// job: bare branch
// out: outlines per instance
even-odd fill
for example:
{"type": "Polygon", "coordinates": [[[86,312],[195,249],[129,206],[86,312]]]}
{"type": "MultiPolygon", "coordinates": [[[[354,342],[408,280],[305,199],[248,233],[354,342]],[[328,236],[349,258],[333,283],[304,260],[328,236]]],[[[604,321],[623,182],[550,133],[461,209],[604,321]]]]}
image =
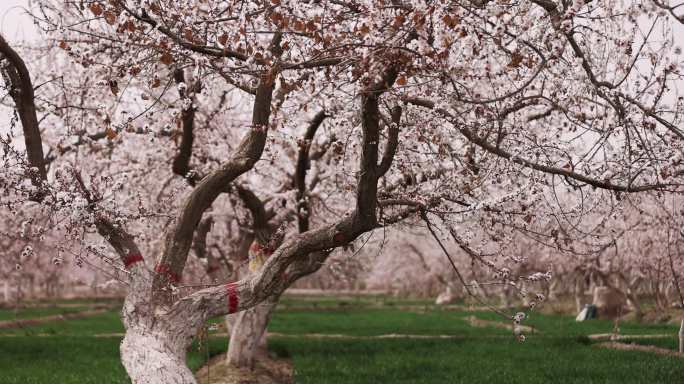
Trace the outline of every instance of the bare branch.
{"type": "MultiPolygon", "coordinates": [[[[454,122],[454,124],[466,139],[487,151],[498,156],[532,169],[546,173],[563,176],[579,181],[598,188],[622,192],[638,192],[661,189],[679,186],[678,184],[654,184],[635,186],[630,184],[624,185],[615,184],[608,181],[596,179],[576,172],[570,169],[556,167],[540,164],[511,154],[498,146],[492,144],[477,135],[465,126],[454,122]]],[[[434,109],[435,103],[429,100],[412,98],[407,98],[406,101],[412,104],[430,109],[434,109]]],[[[442,109],[436,109],[435,111],[449,120],[454,120],[454,116],[442,109]]]]}

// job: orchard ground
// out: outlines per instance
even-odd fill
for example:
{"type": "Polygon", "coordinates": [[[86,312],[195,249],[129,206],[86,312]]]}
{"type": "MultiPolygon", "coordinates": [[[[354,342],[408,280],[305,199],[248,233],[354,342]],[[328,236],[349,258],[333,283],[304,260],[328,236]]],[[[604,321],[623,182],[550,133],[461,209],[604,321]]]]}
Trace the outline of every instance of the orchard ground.
{"type": "MultiPolygon", "coordinates": [[[[577,324],[572,316],[532,312],[525,324],[533,328],[524,343],[519,343],[499,316],[489,311],[469,310],[467,306],[436,307],[427,301],[393,299],[385,297],[283,297],[269,328],[269,346],[273,354],[293,362],[296,383],[648,383],[680,383],[684,374],[684,360],[679,355],[597,347],[606,340],[593,339],[592,335],[613,333],[614,322],[598,319],[577,324]]],[[[41,324],[0,329],[0,383],[44,384],[51,383],[129,383],[120,361],[118,350],[123,331],[117,310],[117,302],[100,302],[97,306],[108,308],[105,312],[86,318],[52,321],[41,324]]],[[[670,324],[641,324],[621,321],[618,334],[627,337],[637,335],[641,337],[621,339],[621,343],[635,343],[673,350],[677,347],[677,326],[670,324]]],[[[53,306],[37,303],[28,308],[15,310],[0,309],[0,321],[17,320],[72,313],[93,308],[88,301],[69,301],[53,306]]],[[[196,371],[209,359],[226,351],[227,339],[219,327],[194,344],[188,355],[189,365],[196,371]]]]}

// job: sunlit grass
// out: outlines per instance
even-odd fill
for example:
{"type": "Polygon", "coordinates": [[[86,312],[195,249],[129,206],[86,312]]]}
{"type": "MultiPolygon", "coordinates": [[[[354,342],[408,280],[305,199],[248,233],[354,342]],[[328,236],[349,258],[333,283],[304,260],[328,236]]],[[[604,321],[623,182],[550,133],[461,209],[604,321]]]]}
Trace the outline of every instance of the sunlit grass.
{"type": "MultiPolygon", "coordinates": [[[[350,299],[325,298],[308,309],[294,299],[278,307],[269,330],[285,337],[272,337],[269,341],[273,353],[293,358],[297,383],[615,383],[677,383],[684,375],[684,360],[649,353],[594,348],[587,335],[598,333],[610,333],[615,325],[612,321],[598,320],[577,323],[572,316],[546,315],[533,312],[524,324],[532,326],[538,331],[529,335],[525,343],[518,343],[510,330],[490,327],[470,327],[465,317],[506,322],[496,314],[482,311],[472,312],[445,310],[426,303],[410,310],[400,309],[405,303],[364,304],[368,299],[360,299],[356,305],[343,304],[350,299]],[[387,334],[434,335],[452,335],[452,339],[374,339],[369,337],[387,334]],[[338,334],[364,337],[360,339],[327,338],[321,339],[300,336],[314,334],[338,334]]],[[[0,331],[0,383],[129,383],[120,364],[118,348],[123,330],[117,310],[92,317],[0,331]]],[[[671,339],[641,339],[639,343],[675,348],[677,327],[672,325],[651,325],[626,322],[619,324],[621,334],[673,334],[671,339]]],[[[214,335],[201,347],[194,345],[188,353],[188,364],[195,370],[209,357],[225,351],[228,339],[214,335]]],[[[306,299],[305,303],[316,303],[315,299],[306,299]]]]}

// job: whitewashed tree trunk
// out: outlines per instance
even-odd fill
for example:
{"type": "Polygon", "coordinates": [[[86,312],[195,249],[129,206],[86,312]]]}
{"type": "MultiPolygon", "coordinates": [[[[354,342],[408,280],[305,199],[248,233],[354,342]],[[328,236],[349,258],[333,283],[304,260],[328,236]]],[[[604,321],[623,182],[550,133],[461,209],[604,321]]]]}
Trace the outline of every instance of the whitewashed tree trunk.
{"type": "MultiPolygon", "coordinates": [[[[559,292],[563,292],[563,282],[560,277],[555,277],[551,282],[548,288],[548,298],[550,301],[554,301],[558,300],[559,296],[558,294],[559,292]]],[[[556,276],[558,275],[553,275],[556,276]]]]}
{"type": "Polygon", "coordinates": [[[635,318],[638,322],[641,322],[643,318],[643,313],[641,304],[640,300],[638,296],[633,289],[628,289],[627,293],[628,303],[632,308],[634,310],[635,318]]]}
{"type": "Polygon", "coordinates": [[[585,299],[584,295],[585,287],[585,282],[583,274],[577,274],[575,278],[574,294],[575,298],[576,310],[578,313],[582,310],[584,303],[585,299]]]}
{"type": "Polygon", "coordinates": [[[652,281],[651,286],[652,284],[653,293],[656,303],[656,308],[660,314],[665,310],[667,306],[662,287],[662,284],[658,281],[652,281]]]}
{"type": "Polygon", "coordinates": [[[642,281],[642,277],[638,276],[629,280],[623,276],[619,276],[623,279],[622,280],[626,286],[626,293],[628,305],[634,310],[636,320],[640,322],[643,318],[643,313],[641,303],[638,292],[640,286],[642,281]]]}
{"type": "Polygon", "coordinates": [[[681,320],[680,324],[680,328],[678,333],[679,343],[679,353],[684,353],[684,316],[681,320]]]}
{"type": "Polygon", "coordinates": [[[10,292],[8,279],[4,281],[3,292],[3,297],[5,302],[9,302],[10,300],[10,292]]]}
{"type": "Polygon", "coordinates": [[[520,289],[528,292],[522,297],[522,305],[525,307],[529,307],[531,300],[530,295],[532,294],[528,291],[527,290],[527,285],[525,281],[522,281],[521,285],[520,283],[520,289]]]}
{"type": "Polygon", "coordinates": [[[159,329],[153,331],[149,329],[128,329],[121,345],[121,360],[133,384],[195,384],[196,381],[193,374],[186,364],[186,352],[187,345],[173,336],[170,330],[159,329]]]}
{"type": "Polygon", "coordinates": [[[504,307],[509,308],[513,305],[511,298],[512,290],[510,285],[509,283],[508,285],[506,281],[504,281],[502,287],[501,293],[502,303],[504,307]]]}
{"type": "MultiPolygon", "coordinates": [[[[207,314],[203,307],[192,309],[180,306],[172,311],[162,304],[154,304],[150,301],[151,279],[149,278],[131,279],[131,285],[122,310],[122,319],[126,332],[120,348],[121,361],[133,384],[196,384],[196,379],[186,363],[186,352],[198,330],[206,322],[207,314]]],[[[143,269],[138,269],[136,273],[147,273],[143,269]]]]}
{"type": "Polygon", "coordinates": [[[28,279],[29,289],[28,288],[29,295],[28,297],[34,299],[32,298],[36,298],[35,285],[35,276],[32,274],[30,274],[28,279]]]}
{"type": "Polygon", "coordinates": [[[227,356],[228,363],[236,367],[253,369],[256,358],[267,355],[266,329],[271,317],[275,304],[263,304],[246,311],[241,312],[235,316],[234,323],[231,329],[230,341],[227,356]]]}

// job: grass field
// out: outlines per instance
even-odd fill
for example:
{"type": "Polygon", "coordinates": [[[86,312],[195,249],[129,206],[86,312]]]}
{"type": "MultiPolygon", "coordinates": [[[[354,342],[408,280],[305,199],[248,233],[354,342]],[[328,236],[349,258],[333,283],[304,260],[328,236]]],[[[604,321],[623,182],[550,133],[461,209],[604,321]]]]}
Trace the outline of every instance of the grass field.
{"type": "Polygon", "coordinates": [[[0,310],[0,321],[18,320],[32,318],[72,313],[86,310],[89,307],[83,306],[77,306],[75,307],[69,307],[65,308],[61,307],[47,307],[25,308],[14,310],[0,310]]]}
{"type": "MultiPolygon", "coordinates": [[[[360,298],[338,300],[327,298],[286,299],[272,320],[270,331],[282,335],[268,339],[272,350],[279,356],[290,357],[294,363],[296,383],[670,383],[681,382],[684,377],[684,360],[650,353],[594,348],[587,335],[597,333],[610,333],[613,322],[599,320],[577,323],[569,316],[533,314],[526,323],[537,329],[523,344],[516,342],[508,329],[472,327],[464,318],[472,315],[480,319],[501,320],[495,314],[479,311],[446,311],[420,301],[403,302],[360,298]],[[451,339],[373,339],[367,337],[387,334],[432,335],[458,336],[451,339]],[[356,339],[326,339],[304,336],[311,333],[362,336],[356,339]]],[[[119,336],[93,337],[124,332],[117,313],[112,311],[90,318],[56,322],[17,329],[0,329],[0,383],[65,383],[129,383],[118,359],[119,336]]],[[[637,342],[672,348],[676,347],[676,327],[669,325],[647,325],[624,323],[620,325],[621,334],[673,334],[669,339],[642,339],[637,342]]],[[[227,338],[212,336],[205,345],[192,347],[187,361],[193,369],[199,368],[207,358],[226,350],[227,338]]],[[[0,310],[0,317],[8,315],[0,310]]]]}

